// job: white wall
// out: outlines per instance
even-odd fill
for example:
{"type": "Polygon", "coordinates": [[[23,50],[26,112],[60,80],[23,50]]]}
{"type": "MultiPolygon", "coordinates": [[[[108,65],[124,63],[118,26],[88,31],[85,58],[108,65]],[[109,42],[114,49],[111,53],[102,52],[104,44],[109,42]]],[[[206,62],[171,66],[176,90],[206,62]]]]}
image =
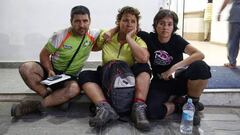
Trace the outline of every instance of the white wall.
{"type": "Polygon", "coordinates": [[[207,2],[207,0],[185,0],[185,12],[188,12],[201,11],[204,9],[205,5],[207,2]]]}
{"type": "MultiPolygon", "coordinates": [[[[210,37],[211,42],[213,42],[225,44],[227,43],[228,35],[228,23],[227,19],[229,15],[229,11],[231,7],[231,4],[230,4],[223,10],[221,17],[222,15],[221,21],[217,21],[217,15],[221,6],[223,2],[223,0],[213,0],[213,12],[212,16],[211,35],[211,39],[210,37]]],[[[203,19],[196,18],[190,19],[189,19],[183,22],[189,27],[185,27],[184,30],[186,32],[190,32],[188,31],[194,32],[198,31],[199,32],[203,32],[204,28],[203,23],[203,19]]],[[[185,12],[203,11],[207,2],[207,0],[185,0],[185,12]]]]}
{"type": "MultiPolygon", "coordinates": [[[[184,20],[184,32],[187,33],[203,33],[204,31],[204,29],[203,18],[197,17],[185,17],[184,20]]],[[[190,13],[203,11],[207,3],[207,0],[185,0],[185,13],[190,13]]]]}
{"type": "MultiPolygon", "coordinates": [[[[142,29],[148,31],[152,31],[152,21],[155,14],[156,14],[160,7],[168,8],[177,12],[179,16],[179,29],[178,33],[181,34],[182,24],[183,8],[182,4],[184,0],[1,0],[0,3],[0,44],[1,48],[0,53],[0,61],[15,61],[38,60],[38,55],[41,49],[53,32],[70,26],[70,11],[72,7],[81,4],[90,8],[92,20],[91,28],[110,28],[114,26],[115,18],[117,14],[117,10],[126,5],[133,6],[140,10],[142,17],[140,24],[142,29]]],[[[216,17],[223,0],[213,0],[213,13],[212,30],[211,41],[222,43],[226,43],[228,35],[227,21],[230,5],[224,10],[222,15],[223,17],[222,21],[218,22],[216,21],[216,17]]],[[[185,0],[185,12],[196,11],[202,11],[207,0],[185,0]]],[[[89,59],[90,61],[101,60],[100,53],[93,53],[89,59]]]]}
{"type": "Polygon", "coordinates": [[[202,32],[203,34],[204,30],[203,18],[185,18],[184,21],[184,32],[189,33],[200,33],[202,32]]]}
{"type": "Polygon", "coordinates": [[[229,11],[231,7],[231,4],[228,5],[223,11],[221,15],[221,21],[217,21],[217,16],[223,2],[223,0],[216,0],[214,1],[213,2],[213,14],[212,23],[211,27],[212,25],[211,32],[212,32],[211,35],[211,41],[214,42],[226,44],[228,39],[228,23],[227,19],[229,15],[229,11]]]}
{"type": "MultiPolygon", "coordinates": [[[[85,5],[90,9],[92,21],[91,28],[110,28],[115,26],[115,19],[119,9],[126,5],[135,7],[139,9],[141,13],[142,19],[140,20],[140,24],[143,30],[152,31],[152,21],[154,16],[159,9],[162,0],[1,0],[0,3],[0,44],[1,48],[0,53],[0,61],[19,61],[34,60],[38,60],[38,55],[41,49],[53,32],[57,31],[70,26],[70,11],[73,6],[80,5],[85,5]]],[[[99,53],[93,55],[88,59],[91,61],[96,60],[100,60],[99,53]]]]}

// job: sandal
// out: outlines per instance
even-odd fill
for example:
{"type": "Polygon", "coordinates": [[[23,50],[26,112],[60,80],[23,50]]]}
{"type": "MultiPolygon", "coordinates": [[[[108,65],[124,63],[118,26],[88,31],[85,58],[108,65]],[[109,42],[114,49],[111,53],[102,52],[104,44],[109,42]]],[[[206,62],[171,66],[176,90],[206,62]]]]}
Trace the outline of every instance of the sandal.
{"type": "Polygon", "coordinates": [[[237,68],[236,65],[228,63],[225,63],[224,66],[229,68],[233,69],[237,68]]]}

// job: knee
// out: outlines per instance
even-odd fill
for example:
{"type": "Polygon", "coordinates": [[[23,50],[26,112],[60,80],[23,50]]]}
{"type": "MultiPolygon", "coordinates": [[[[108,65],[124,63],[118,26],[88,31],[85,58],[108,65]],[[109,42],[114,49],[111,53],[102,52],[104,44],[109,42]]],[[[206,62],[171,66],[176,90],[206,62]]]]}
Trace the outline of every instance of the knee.
{"type": "Polygon", "coordinates": [[[145,90],[145,87],[141,87],[144,86],[142,85],[149,86],[150,82],[150,74],[146,72],[143,72],[139,74],[136,78],[136,87],[135,85],[136,90],[141,90],[139,91],[145,90]]]}
{"type": "Polygon", "coordinates": [[[141,72],[141,73],[137,75],[136,79],[137,83],[146,83],[144,82],[149,83],[150,83],[150,79],[151,75],[149,73],[145,72],[141,72]]]}
{"type": "Polygon", "coordinates": [[[202,69],[202,68],[206,70],[208,70],[210,68],[207,64],[206,62],[199,60],[200,61],[196,61],[191,64],[190,65],[191,68],[198,69],[198,68],[202,69]]]}
{"type": "Polygon", "coordinates": [[[204,79],[202,80],[209,79],[211,76],[210,67],[203,61],[195,61],[197,62],[192,62],[194,63],[190,64],[186,72],[187,77],[191,80],[204,79]]]}
{"type": "Polygon", "coordinates": [[[31,71],[32,67],[33,67],[33,63],[31,62],[27,62],[22,64],[19,66],[19,72],[21,75],[27,72],[31,71]]]}
{"type": "Polygon", "coordinates": [[[142,73],[138,74],[137,79],[142,80],[143,79],[147,81],[149,81],[151,76],[150,73],[146,72],[140,72],[142,73]]]}
{"type": "Polygon", "coordinates": [[[72,98],[76,96],[80,93],[80,88],[77,82],[73,82],[75,83],[68,84],[70,85],[68,86],[66,91],[65,94],[67,98],[72,98]]]}

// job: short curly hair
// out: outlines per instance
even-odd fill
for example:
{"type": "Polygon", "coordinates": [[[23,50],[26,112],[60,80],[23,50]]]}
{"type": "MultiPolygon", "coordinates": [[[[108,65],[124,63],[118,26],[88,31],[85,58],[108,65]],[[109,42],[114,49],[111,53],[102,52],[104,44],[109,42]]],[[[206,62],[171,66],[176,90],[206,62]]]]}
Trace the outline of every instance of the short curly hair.
{"type": "Polygon", "coordinates": [[[171,17],[173,20],[174,26],[173,33],[176,32],[177,28],[178,30],[177,24],[178,26],[178,17],[176,13],[170,10],[166,9],[160,9],[156,15],[155,16],[153,22],[153,26],[152,24],[154,31],[155,32],[156,32],[156,28],[159,21],[160,20],[164,18],[165,17],[171,17]]]}
{"type": "Polygon", "coordinates": [[[135,16],[136,16],[137,22],[137,28],[139,28],[139,21],[141,17],[140,14],[139,10],[135,8],[128,6],[126,6],[118,10],[118,12],[115,23],[119,28],[119,23],[123,15],[129,13],[127,14],[131,14],[135,16]]]}

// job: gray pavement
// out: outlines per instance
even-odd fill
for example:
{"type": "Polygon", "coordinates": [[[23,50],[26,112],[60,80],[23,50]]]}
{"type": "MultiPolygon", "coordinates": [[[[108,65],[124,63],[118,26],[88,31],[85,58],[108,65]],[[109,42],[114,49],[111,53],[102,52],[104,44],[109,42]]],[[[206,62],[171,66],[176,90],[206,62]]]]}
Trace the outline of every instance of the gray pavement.
{"type": "MultiPolygon", "coordinates": [[[[90,105],[86,103],[72,102],[70,108],[66,111],[61,110],[58,108],[52,108],[47,110],[41,114],[40,113],[30,114],[19,119],[14,119],[10,117],[10,109],[13,102],[1,102],[0,107],[0,135],[96,135],[144,135],[142,134],[151,135],[181,135],[179,131],[180,121],[180,115],[174,114],[168,117],[163,120],[159,120],[151,121],[151,132],[142,132],[138,130],[133,126],[131,122],[124,122],[118,121],[112,122],[107,124],[107,126],[99,129],[90,128],[88,124],[88,119],[90,118],[90,114],[88,110],[88,105],[90,105]]],[[[195,127],[194,126],[193,135],[240,135],[240,108],[218,107],[206,107],[201,115],[202,119],[201,126],[195,127]]]]}

